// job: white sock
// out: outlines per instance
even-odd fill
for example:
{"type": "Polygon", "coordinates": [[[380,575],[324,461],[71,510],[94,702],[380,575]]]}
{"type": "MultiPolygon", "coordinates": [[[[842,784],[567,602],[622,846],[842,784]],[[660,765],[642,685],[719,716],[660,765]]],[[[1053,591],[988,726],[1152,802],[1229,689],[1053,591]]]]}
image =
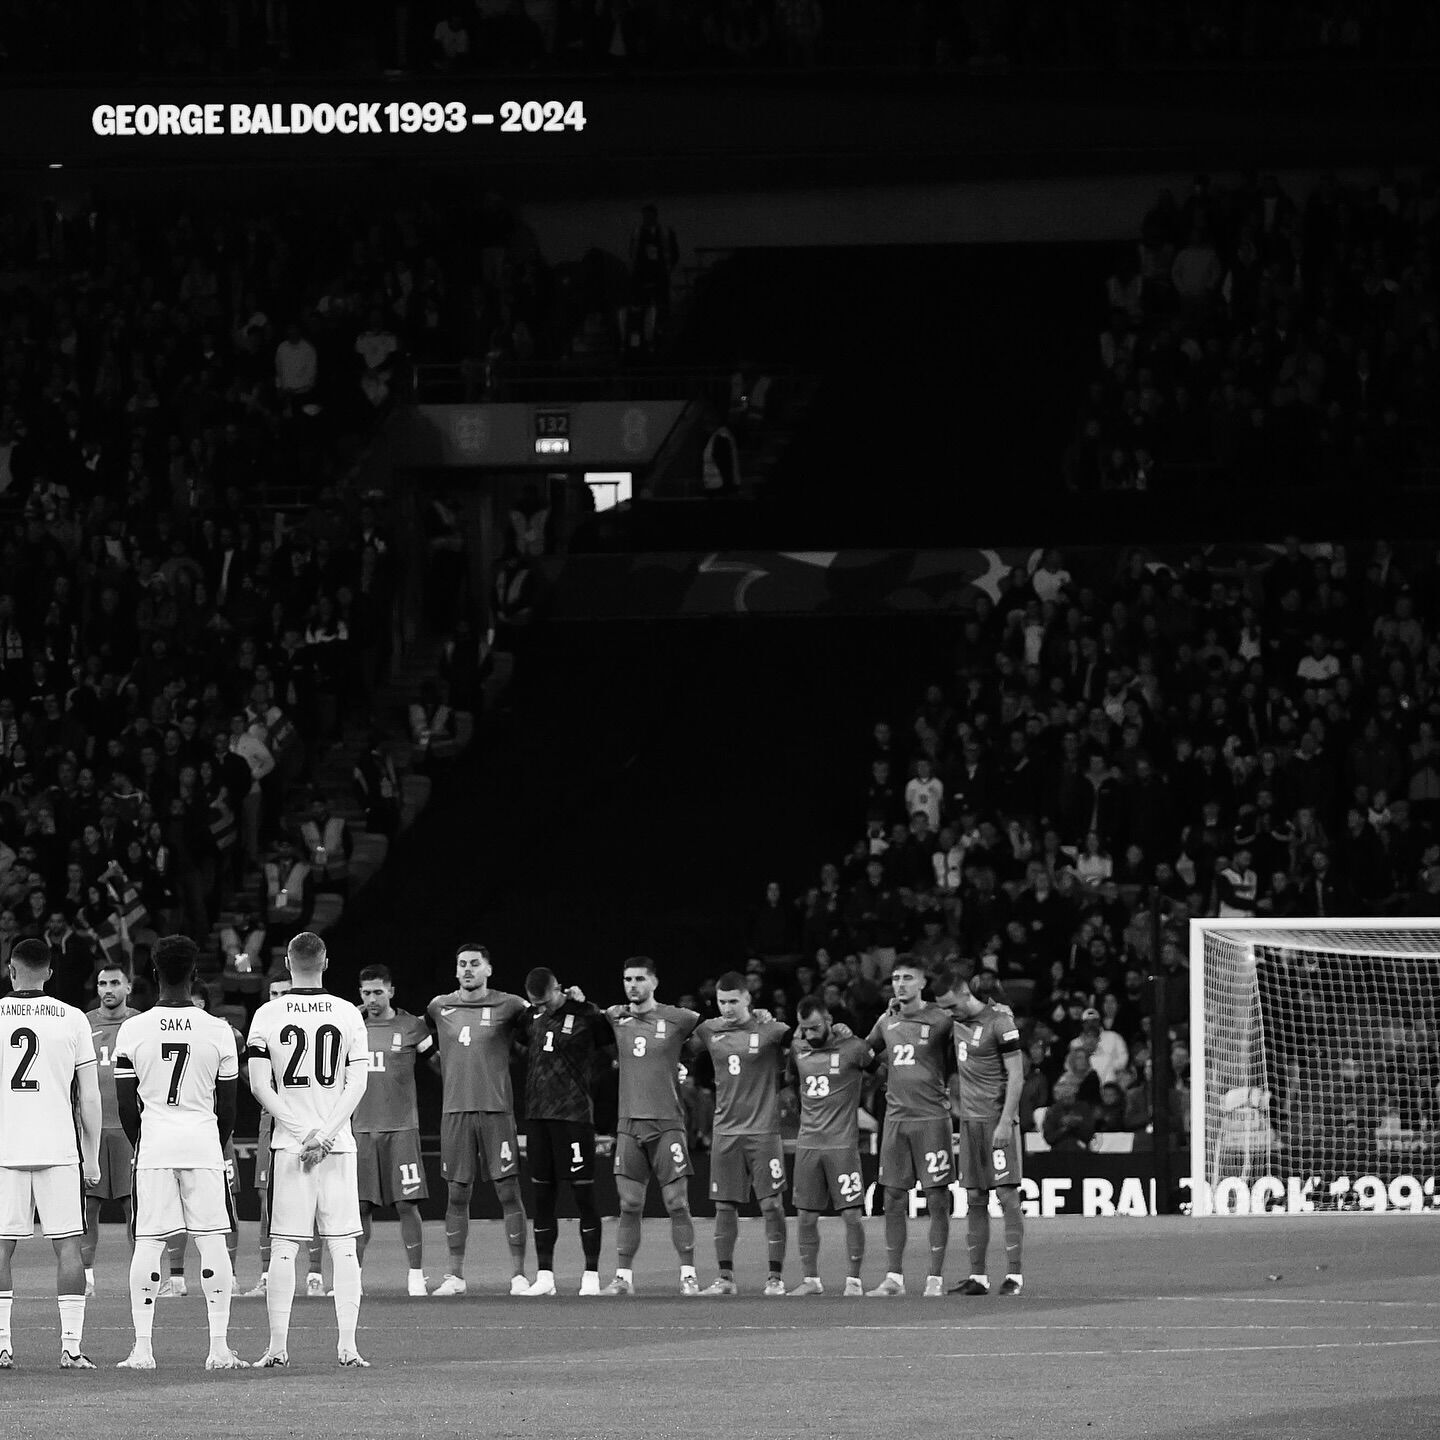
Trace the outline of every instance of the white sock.
{"type": "Polygon", "coordinates": [[[323,1271],[312,1270],[307,1273],[306,1280],[308,1287],[312,1281],[317,1281],[323,1284],[323,1271]]]}
{"type": "Polygon", "coordinates": [[[71,1353],[80,1351],[83,1335],[85,1304],[85,1298],[83,1294],[77,1295],[62,1295],[58,1297],[58,1306],[60,1317],[62,1348],[71,1353]]]}
{"type": "Polygon", "coordinates": [[[989,1283],[988,1276],[971,1273],[970,1279],[988,1288],[989,1283]]]}
{"type": "Polygon", "coordinates": [[[891,1280],[901,1284],[903,1284],[903,1275],[897,1272],[887,1272],[887,1280],[891,1280]]]}
{"type": "Polygon", "coordinates": [[[820,1283],[818,1276],[807,1276],[803,1278],[808,1282],[818,1284],[820,1283]]]}
{"type": "Polygon", "coordinates": [[[93,1267],[85,1267],[84,1271],[84,1275],[87,1286],[93,1286],[95,1281],[95,1272],[93,1267]]]}
{"type": "Polygon", "coordinates": [[[419,1267],[411,1267],[408,1271],[410,1278],[424,1278],[424,1273],[423,1268],[419,1267]]]}
{"type": "Polygon", "coordinates": [[[332,1262],[334,1301],[338,1332],[338,1348],[343,1351],[354,1351],[356,1347],[356,1334],[362,1289],[361,1272],[353,1237],[328,1240],[332,1262]]]}
{"type": "Polygon", "coordinates": [[[202,1288],[206,1301],[212,1350],[228,1349],[228,1325],[233,1287],[233,1269],[223,1235],[205,1235],[195,1237],[201,1263],[202,1288]]]}
{"type": "Polygon", "coordinates": [[[697,1273],[696,1268],[692,1265],[682,1265],[680,1268],[680,1274],[682,1279],[689,1278],[696,1278],[697,1273]]]}
{"type": "Polygon", "coordinates": [[[151,1346],[155,1311],[155,1298],[162,1281],[161,1266],[166,1247],[164,1240],[150,1239],[136,1239],[130,1269],[130,1288],[132,1319],[134,1327],[136,1349],[148,1352],[151,1346]]]}
{"type": "Polygon", "coordinates": [[[615,1274],[615,1279],[631,1283],[633,1283],[633,1273],[632,1269],[628,1268],[617,1267],[615,1274]]]}
{"type": "Polygon", "coordinates": [[[272,1238],[270,1263],[267,1272],[266,1298],[270,1332],[269,1351],[276,1353],[288,1351],[288,1332],[295,1291],[296,1275],[295,1263],[299,1247],[298,1242],[291,1240],[281,1240],[272,1238]]]}
{"type": "Polygon", "coordinates": [[[12,1290],[0,1292],[0,1349],[11,1349],[11,1319],[14,1295],[12,1290]]]}
{"type": "Polygon", "coordinates": [[[1012,1281],[1019,1285],[1023,1284],[1023,1275],[1012,1272],[1005,1277],[1007,1281],[1012,1281]]]}

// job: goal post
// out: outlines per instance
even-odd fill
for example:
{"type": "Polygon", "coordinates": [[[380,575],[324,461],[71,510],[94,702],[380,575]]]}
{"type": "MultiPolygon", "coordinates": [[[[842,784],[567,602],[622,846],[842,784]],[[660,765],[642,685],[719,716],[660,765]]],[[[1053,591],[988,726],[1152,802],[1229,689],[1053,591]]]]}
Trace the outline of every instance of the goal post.
{"type": "Polygon", "coordinates": [[[1323,920],[1205,919],[1190,921],[1190,1194],[1192,1215],[1297,1214],[1339,1210],[1428,1212],[1440,1208],[1440,920],[1362,919],[1323,920]]]}

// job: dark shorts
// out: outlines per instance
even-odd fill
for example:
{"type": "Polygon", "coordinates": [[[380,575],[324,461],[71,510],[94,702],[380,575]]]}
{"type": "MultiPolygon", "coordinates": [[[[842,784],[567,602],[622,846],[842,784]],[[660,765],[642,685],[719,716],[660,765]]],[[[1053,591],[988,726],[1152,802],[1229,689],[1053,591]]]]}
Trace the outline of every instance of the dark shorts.
{"type": "Polygon", "coordinates": [[[931,1120],[886,1121],[883,1128],[878,1179],[887,1188],[910,1190],[918,1183],[924,1189],[948,1187],[955,1177],[950,1120],[938,1117],[931,1120]]]}
{"type": "Polygon", "coordinates": [[[394,1132],[356,1133],[358,1198],[361,1204],[382,1207],[394,1205],[398,1202],[413,1203],[426,1199],[429,1195],[421,1151],[419,1130],[406,1130],[394,1132]]]}
{"type": "Polygon", "coordinates": [[[493,1182],[516,1175],[519,1169],[519,1151],[518,1134],[513,1115],[507,1112],[450,1112],[442,1115],[441,1136],[442,1176],[451,1183],[472,1184],[478,1177],[493,1182]]]}
{"type": "Polygon", "coordinates": [[[532,1119],[527,1122],[527,1159],[532,1183],[556,1185],[563,1181],[572,1185],[589,1184],[594,1182],[596,1137],[594,1126],[585,1122],[564,1120],[532,1119]]]}
{"type": "Polygon", "coordinates": [[[996,1121],[961,1120],[957,1138],[958,1178],[961,1185],[968,1190],[990,1190],[1002,1187],[1019,1185],[1023,1177],[1021,1139],[1018,1125],[1012,1128],[1010,1142],[998,1148],[992,1143],[996,1121]]]}
{"type": "Polygon", "coordinates": [[[758,1201],[783,1192],[786,1186],[783,1142],[779,1134],[746,1134],[731,1136],[714,1136],[712,1144],[710,1196],[715,1201],[736,1205],[747,1202],[752,1190],[758,1201]]]}
{"type": "Polygon", "coordinates": [[[614,1174],[646,1186],[652,1177],[663,1187],[692,1173],[684,1129],[660,1120],[621,1120],[617,1130],[614,1167],[614,1174]]]}
{"type": "Polygon", "coordinates": [[[85,1191],[88,1198],[99,1200],[129,1199],[133,1192],[132,1172],[134,1150],[122,1129],[105,1129],[101,1132],[99,1148],[100,1178],[99,1183],[85,1191]]]}
{"type": "Polygon", "coordinates": [[[832,1208],[839,1211],[863,1207],[865,1190],[858,1147],[846,1149],[797,1149],[795,1153],[793,1197],[797,1209],[821,1213],[832,1208]]]}

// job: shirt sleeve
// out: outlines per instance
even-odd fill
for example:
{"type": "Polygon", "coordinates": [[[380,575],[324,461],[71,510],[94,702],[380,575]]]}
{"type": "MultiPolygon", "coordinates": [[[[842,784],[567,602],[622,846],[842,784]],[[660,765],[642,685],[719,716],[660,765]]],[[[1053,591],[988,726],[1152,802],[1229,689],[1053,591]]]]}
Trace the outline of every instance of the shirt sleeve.
{"type": "Polygon", "coordinates": [[[122,1078],[131,1079],[137,1078],[132,1056],[130,1052],[133,1036],[128,1020],[120,1026],[115,1038],[115,1052],[113,1060],[113,1071],[117,1081],[122,1078]]]}
{"type": "Polygon", "coordinates": [[[700,1013],[677,1007],[672,1010],[673,1022],[678,1029],[683,1029],[684,1033],[687,1038],[695,1033],[705,1022],[700,1013]]]}
{"type": "Polygon", "coordinates": [[[363,1014],[356,1007],[351,1020],[348,1052],[346,1061],[347,1065],[364,1064],[368,1070],[370,1061],[369,1038],[363,1014]]]}
{"type": "Polygon", "coordinates": [[[1017,1052],[1021,1049],[1020,1032],[1018,1023],[1012,1015],[996,1015],[992,1021],[996,1036],[998,1050],[1002,1055],[1017,1052]]]}
{"type": "Polygon", "coordinates": [[[217,1080],[232,1080],[239,1078],[239,1059],[235,1035],[232,1028],[225,1022],[225,1033],[219,1042],[220,1060],[217,1072],[217,1080]]]}
{"type": "Polygon", "coordinates": [[[268,1043],[264,1030],[264,1006],[262,1006],[253,1017],[248,1033],[246,1045],[246,1059],[269,1059],[268,1043]]]}
{"type": "Polygon", "coordinates": [[[74,1019],[75,1035],[75,1067],[77,1071],[88,1065],[94,1065],[97,1059],[94,1046],[94,1038],[87,1018],[83,1012],[77,1011],[74,1019]]]}
{"type": "Polygon", "coordinates": [[[883,1048],[885,1044],[882,1027],[884,1022],[883,1018],[877,1021],[864,1042],[870,1052],[883,1048]]]}
{"type": "Polygon", "coordinates": [[[412,1020],[412,1032],[417,1055],[424,1055],[434,1048],[435,1041],[424,1020],[417,1017],[412,1020]]]}

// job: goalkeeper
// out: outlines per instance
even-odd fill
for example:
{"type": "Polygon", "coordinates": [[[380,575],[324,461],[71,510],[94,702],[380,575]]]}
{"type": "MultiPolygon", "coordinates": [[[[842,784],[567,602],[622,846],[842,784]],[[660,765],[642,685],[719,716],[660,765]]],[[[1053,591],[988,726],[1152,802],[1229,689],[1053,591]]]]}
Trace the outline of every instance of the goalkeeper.
{"type": "Polygon", "coordinates": [[[326,993],[321,986],[327,958],[323,939],[304,931],[288,945],[286,963],[294,985],[289,992],[261,1006],[251,1024],[247,1045],[250,1086],[258,1102],[273,1117],[271,1255],[265,1287],[271,1338],[257,1367],[287,1367],[289,1320],[295,1292],[295,1261],[300,1247],[317,1228],[332,1254],[339,1363],[346,1367],[365,1367],[355,1341],[362,1285],[355,1241],[362,1232],[359,1212],[356,1149],[349,1119],[364,1095],[369,1065],[368,1035],[363,1017],[355,1005],[326,993]]]}

